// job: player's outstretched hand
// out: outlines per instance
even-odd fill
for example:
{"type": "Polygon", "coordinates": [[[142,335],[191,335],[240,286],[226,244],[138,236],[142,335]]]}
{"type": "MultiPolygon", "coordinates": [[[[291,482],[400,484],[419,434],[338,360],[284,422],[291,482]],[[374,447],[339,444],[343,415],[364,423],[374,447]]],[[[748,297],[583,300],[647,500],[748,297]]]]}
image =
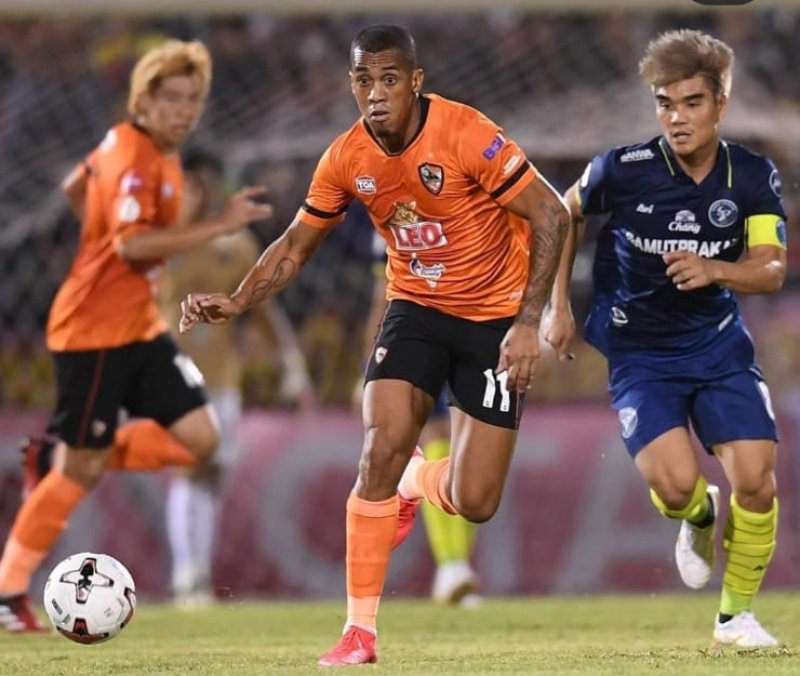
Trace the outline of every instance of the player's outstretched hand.
{"type": "Polygon", "coordinates": [[[181,304],[182,314],[179,324],[179,332],[183,334],[187,332],[197,323],[219,324],[225,322],[241,313],[242,308],[226,294],[220,293],[197,293],[189,294],[181,304]]]}
{"type": "Polygon", "coordinates": [[[500,353],[496,373],[507,371],[507,379],[506,386],[509,391],[523,392],[530,388],[535,375],[537,363],[540,357],[539,338],[539,327],[527,325],[515,322],[507,332],[500,345],[500,353]]]}
{"type": "Polygon", "coordinates": [[[714,260],[703,258],[694,253],[682,251],[664,253],[663,259],[667,266],[666,273],[679,291],[690,291],[708,286],[716,281],[716,273],[717,265],[714,260]]]}
{"type": "Polygon", "coordinates": [[[240,229],[252,222],[268,218],[273,214],[273,208],[270,204],[258,200],[266,197],[266,189],[262,187],[246,187],[239,190],[231,199],[223,211],[220,217],[225,224],[227,231],[232,232],[240,229]]]}

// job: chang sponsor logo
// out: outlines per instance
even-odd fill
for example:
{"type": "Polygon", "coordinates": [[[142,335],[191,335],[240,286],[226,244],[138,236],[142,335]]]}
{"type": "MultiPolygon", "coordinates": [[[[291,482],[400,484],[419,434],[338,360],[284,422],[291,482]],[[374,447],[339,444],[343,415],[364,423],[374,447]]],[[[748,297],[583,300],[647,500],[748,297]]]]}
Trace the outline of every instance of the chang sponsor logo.
{"type": "Polygon", "coordinates": [[[726,199],[718,199],[711,204],[708,211],[708,219],[713,225],[719,228],[727,228],[734,224],[738,218],[739,211],[737,206],[733,201],[726,199]]]}
{"type": "Polygon", "coordinates": [[[698,234],[702,227],[697,223],[695,214],[689,210],[679,210],[676,214],[673,220],[669,224],[667,229],[671,232],[689,232],[694,234],[698,234]]]}

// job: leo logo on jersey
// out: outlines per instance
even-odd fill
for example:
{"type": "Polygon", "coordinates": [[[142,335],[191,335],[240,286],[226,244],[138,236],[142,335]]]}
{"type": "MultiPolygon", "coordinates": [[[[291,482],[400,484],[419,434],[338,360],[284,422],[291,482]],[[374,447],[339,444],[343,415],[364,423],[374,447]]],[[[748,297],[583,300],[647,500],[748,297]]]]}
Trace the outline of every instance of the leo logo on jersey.
{"type": "Polygon", "coordinates": [[[401,251],[421,251],[445,246],[448,242],[443,230],[442,223],[421,219],[416,210],[416,201],[395,203],[395,211],[388,225],[394,239],[396,250],[401,251]]]}

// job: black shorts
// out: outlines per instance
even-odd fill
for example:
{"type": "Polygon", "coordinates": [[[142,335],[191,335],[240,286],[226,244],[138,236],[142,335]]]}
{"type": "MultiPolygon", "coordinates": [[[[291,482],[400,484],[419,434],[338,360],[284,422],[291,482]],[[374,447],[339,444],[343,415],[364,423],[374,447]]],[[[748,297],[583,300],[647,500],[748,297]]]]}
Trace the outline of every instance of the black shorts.
{"type": "Polygon", "coordinates": [[[57,383],[57,401],[53,421],[48,429],[74,448],[105,448],[112,443],[122,408],[132,416],[152,419],[167,428],[184,415],[207,402],[202,375],[192,360],[180,351],[170,334],[164,333],[152,340],[109,349],[53,353],[57,383]]]}
{"type": "Polygon", "coordinates": [[[457,407],[476,419],[497,426],[513,429],[518,429],[523,397],[505,388],[506,374],[495,374],[501,342],[515,318],[508,318],[479,322],[467,320],[403,300],[395,300],[390,303],[375,342],[365,376],[365,382],[381,379],[399,379],[412,383],[436,399],[444,385],[448,385],[449,405],[457,407]]]}

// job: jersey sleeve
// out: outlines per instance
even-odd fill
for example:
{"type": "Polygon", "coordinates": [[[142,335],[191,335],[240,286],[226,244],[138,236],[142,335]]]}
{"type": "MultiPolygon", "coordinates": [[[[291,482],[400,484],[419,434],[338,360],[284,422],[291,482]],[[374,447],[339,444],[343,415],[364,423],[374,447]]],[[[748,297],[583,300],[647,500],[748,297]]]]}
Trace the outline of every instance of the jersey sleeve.
{"type": "Polygon", "coordinates": [[[330,228],[343,221],[345,217],[345,213],[354,196],[345,188],[348,184],[342,156],[343,149],[340,143],[336,142],[326,150],[320,159],[311,181],[306,198],[297,215],[298,219],[311,226],[325,229],[330,228]]]}
{"type": "MultiPolygon", "coordinates": [[[[150,153],[137,152],[135,148],[121,148],[114,158],[109,158],[108,183],[101,192],[105,217],[115,247],[135,234],[152,229],[156,224],[157,204],[161,189],[161,163],[155,161],[150,153]]],[[[106,169],[100,164],[100,180],[103,181],[106,169]]]]}
{"type": "Polygon", "coordinates": [[[787,245],[786,230],[786,214],[781,194],[781,182],[779,172],[773,163],[768,158],[759,158],[763,161],[758,162],[747,179],[747,184],[750,190],[745,216],[746,243],[748,248],[760,245],[768,245],[777,246],[785,249],[787,245]]]}
{"type": "Polygon", "coordinates": [[[475,115],[466,119],[464,126],[457,131],[460,141],[460,161],[466,172],[470,176],[501,206],[505,206],[521,193],[537,177],[537,171],[528,160],[524,152],[516,142],[505,136],[502,129],[486,117],[475,111],[475,115]]]}
{"type": "Polygon", "coordinates": [[[613,208],[611,187],[612,181],[613,153],[607,152],[594,157],[586,167],[579,181],[579,193],[582,212],[587,215],[604,213],[609,211],[613,208]]]}

